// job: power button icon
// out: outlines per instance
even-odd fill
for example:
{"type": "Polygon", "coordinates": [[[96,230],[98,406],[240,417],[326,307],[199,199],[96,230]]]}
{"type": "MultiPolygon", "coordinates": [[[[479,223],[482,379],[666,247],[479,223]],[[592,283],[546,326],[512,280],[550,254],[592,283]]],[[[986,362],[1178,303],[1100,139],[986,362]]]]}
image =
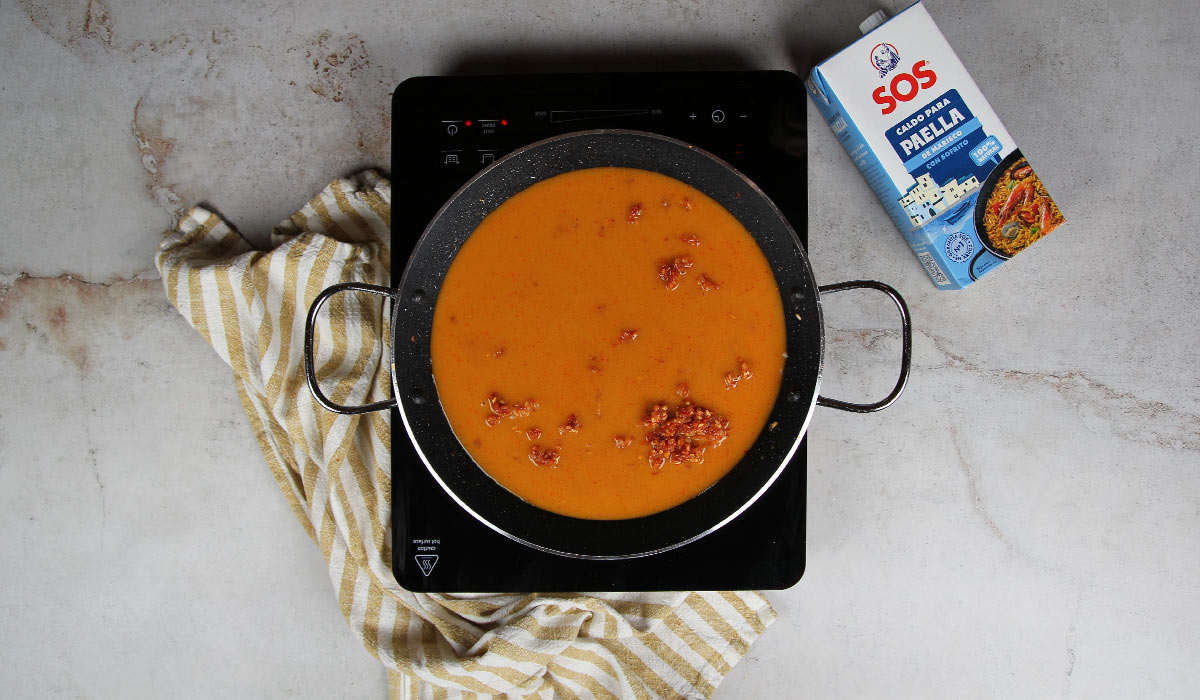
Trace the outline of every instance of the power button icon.
{"type": "Polygon", "coordinates": [[[719,109],[712,111],[711,118],[714,123],[720,123],[724,121],[726,117],[725,113],[722,110],[719,109]]]}
{"type": "Polygon", "coordinates": [[[449,124],[446,129],[447,133],[450,135],[455,135],[458,131],[458,126],[455,124],[449,124]]]}

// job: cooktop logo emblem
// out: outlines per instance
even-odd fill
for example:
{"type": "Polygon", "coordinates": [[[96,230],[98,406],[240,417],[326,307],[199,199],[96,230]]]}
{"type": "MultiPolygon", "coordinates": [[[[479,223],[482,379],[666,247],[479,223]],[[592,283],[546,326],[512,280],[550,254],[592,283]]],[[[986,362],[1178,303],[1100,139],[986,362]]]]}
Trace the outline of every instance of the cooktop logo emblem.
{"type": "Polygon", "coordinates": [[[415,558],[424,576],[428,577],[431,573],[438,560],[438,555],[416,555],[415,558]]]}
{"type": "Polygon", "coordinates": [[[879,72],[879,77],[884,77],[898,66],[900,61],[900,57],[895,47],[888,43],[881,43],[873,47],[870,59],[872,64],[879,72]]]}

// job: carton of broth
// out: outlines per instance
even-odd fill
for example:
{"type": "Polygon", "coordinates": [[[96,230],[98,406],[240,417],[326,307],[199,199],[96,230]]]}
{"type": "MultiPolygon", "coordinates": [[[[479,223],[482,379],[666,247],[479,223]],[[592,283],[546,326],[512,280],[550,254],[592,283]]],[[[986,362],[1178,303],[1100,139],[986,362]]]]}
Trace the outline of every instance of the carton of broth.
{"type": "Polygon", "coordinates": [[[939,289],[961,289],[1046,235],[1063,222],[1063,215],[923,5],[918,2],[890,19],[880,11],[859,25],[865,36],[814,68],[805,83],[813,100],[939,289]]]}

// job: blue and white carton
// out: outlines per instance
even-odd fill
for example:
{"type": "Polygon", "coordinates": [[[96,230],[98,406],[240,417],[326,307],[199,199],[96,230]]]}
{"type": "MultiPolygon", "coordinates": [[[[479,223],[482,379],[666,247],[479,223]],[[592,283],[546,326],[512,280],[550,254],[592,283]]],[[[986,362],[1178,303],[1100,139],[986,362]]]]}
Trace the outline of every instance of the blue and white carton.
{"type": "Polygon", "coordinates": [[[1064,221],[1061,213],[978,87],[920,1],[889,20],[878,12],[861,25],[865,36],[814,68],[805,83],[815,104],[882,203],[935,284],[941,289],[961,289],[1045,235],[1064,221]]]}

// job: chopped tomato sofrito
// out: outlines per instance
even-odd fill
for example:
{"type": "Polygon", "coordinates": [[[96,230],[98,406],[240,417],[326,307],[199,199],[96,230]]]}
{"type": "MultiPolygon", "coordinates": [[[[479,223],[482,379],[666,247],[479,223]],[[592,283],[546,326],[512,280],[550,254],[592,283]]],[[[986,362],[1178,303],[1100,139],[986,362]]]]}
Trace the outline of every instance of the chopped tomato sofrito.
{"type": "Polygon", "coordinates": [[[531,446],[528,455],[529,459],[536,465],[544,467],[550,466],[551,467],[558,465],[560,457],[558,448],[547,448],[536,444],[531,446]]]}
{"type": "Polygon", "coordinates": [[[656,404],[642,424],[649,429],[645,439],[650,447],[649,461],[652,469],[656,472],[662,469],[665,464],[702,463],[707,449],[720,447],[728,437],[730,424],[728,419],[706,408],[695,406],[686,400],[671,414],[666,404],[656,404]]]}
{"type": "Polygon", "coordinates": [[[670,261],[666,261],[660,264],[658,276],[664,282],[667,289],[672,291],[678,288],[679,283],[678,278],[683,275],[695,264],[688,256],[677,257],[670,261]]]}
{"type": "Polygon", "coordinates": [[[748,363],[742,357],[737,358],[738,369],[731,372],[727,372],[724,376],[724,382],[727,389],[731,389],[736,388],[739,382],[744,379],[748,379],[753,376],[748,363]]]}
{"type": "Polygon", "coordinates": [[[698,281],[698,284],[702,292],[708,293],[707,292],[720,289],[720,285],[706,275],[702,274],[698,281]]]}
{"type": "Polygon", "coordinates": [[[568,416],[566,421],[559,429],[559,434],[574,433],[578,433],[582,425],[574,413],[568,416]]]}
{"type": "Polygon", "coordinates": [[[510,406],[497,394],[493,392],[487,398],[486,403],[492,414],[485,419],[486,424],[491,427],[498,425],[501,419],[506,418],[512,419],[529,417],[538,407],[538,403],[531,399],[516,405],[510,406]]]}
{"type": "Polygon", "coordinates": [[[709,196],[677,180],[641,170],[600,168],[570,172],[538,182],[500,205],[474,231],[455,256],[438,294],[430,345],[438,397],[451,428],[479,467],[513,494],[542,509],[579,518],[616,519],[640,517],[671,508],[703,492],[736,465],[765,428],[778,392],[786,347],[783,306],[772,269],[747,229],[709,196]],[[655,426],[642,425],[649,406],[665,405],[655,426]],[[736,391],[726,391],[725,375],[738,382],[736,391]],[[756,378],[745,381],[751,366],[756,378]]]}

